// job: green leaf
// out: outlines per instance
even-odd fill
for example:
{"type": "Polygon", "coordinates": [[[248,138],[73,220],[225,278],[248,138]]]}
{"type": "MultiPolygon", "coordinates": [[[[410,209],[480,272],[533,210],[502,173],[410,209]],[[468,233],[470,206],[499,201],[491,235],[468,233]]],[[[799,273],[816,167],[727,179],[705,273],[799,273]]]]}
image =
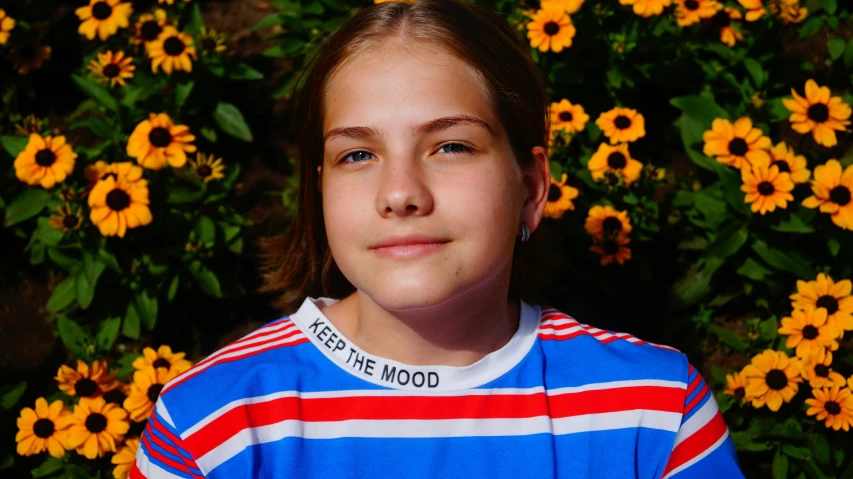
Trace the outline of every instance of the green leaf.
{"type": "Polygon", "coordinates": [[[39,478],[47,476],[59,471],[63,468],[64,464],[60,459],[57,459],[49,455],[40,465],[31,471],[33,478],[39,478]]]}
{"type": "Polygon", "coordinates": [[[203,291],[209,295],[215,297],[221,297],[221,289],[219,281],[215,274],[210,270],[200,261],[196,260],[189,264],[189,271],[196,280],[203,291]]]}
{"type": "Polygon", "coordinates": [[[277,25],[281,25],[281,16],[277,13],[273,13],[268,15],[263,18],[250,29],[253,30],[258,30],[268,28],[277,25]]]}
{"type": "Polygon", "coordinates": [[[753,251],[757,253],[762,260],[775,269],[788,272],[793,274],[800,278],[811,278],[815,276],[814,270],[804,258],[799,254],[793,251],[781,251],[770,247],[761,240],[757,240],[752,245],[753,251]]]}
{"type": "Polygon", "coordinates": [[[830,238],[827,243],[827,246],[830,253],[833,257],[837,256],[838,253],[840,249],[840,242],[835,239],[830,238]]]}
{"type": "Polygon", "coordinates": [[[827,13],[831,15],[835,13],[836,11],[837,5],[837,1],[835,0],[821,0],[821,5],[823,10],[827,13]]]}
{"type": "Polygon", "coordinates": [[[299,39],[293,38],[284,38],[280,43],[262,52],[262,55],[275,58],[281,58],[293,56],[303,48],[305,44],[305,42],[299,39]]]}
{"type": "Polygon", "coordinates": [[[708,331],[719,339],[723,343],[738,351],[742,352],[747,350],[749,346],[748,342],[738,336],[730,330],[715,324],[710,324],[708,327],[708,331]]]}
{"type": "Polygon", "coordinates": [[[828,464],[831,458],[831,450],[829,442],[824,435],[818,434],[810,434],[808,438],[809,447],[816,461],[821,464],[828,464]]]}
{"type": "Polygon", "coordinates": [[[37,228],[34,232],[34,237],[38,239],[41,242],[48,246],[57,246],[63,238],[63,233],[49,224],[50,218],[42,216],[37,219],[37,228]]]}
{"type": "Polygon", "coordinates": [[[824,18],[821,16],[814,16],[809,18],[803,23],[799,29],[799,38],[803,39],[811,36],[818,32],[822,27],[824,23],[824,18]]]}
{"type": "Polygon", "coordinates": [[[199,239],[207,245],[210,246],[214,245],[216,234],[216,227],[214,221],[208,216],[203,215],[198,218],[195,227],[195,231],[199,239]]]}
{"type": "Polygon", "coordinates": [[[771,342],[778,336],[779,323],[778,319],[775,315],[760,322],[758,326],[759,337],[763,340],[771,342]]]}
{"type": "Polygon", "coordinates": [[[46,246],[42,243],[34,243],[30,248],[30,263],[33,265],[39,265],[43,263],[44,259],[46,246]]]}
{"type": "Polygon", "coordinates": [[[781,453],[781,449],[777,449],[772,464],[772,471],[773,479],[788,479],[788,461],[787,456],[781,453]]]}
{"type": "Polygon", "coordinates": [[[244,63],[237,63],[234,67],[228,70],[227,73],[228,78],[232,80],[259,80],[264,78],[264,75],[259,71],[251,67],[244,63]]]}
{"type": "Polygon", "coordinates": [[[791,444],[786,444],[782,446],[782,452],[786,455],[795,459],[802,460],[806,460],[811,457],[810,451],[806,448],[800,447],[795,446],[791,444]]]}
{"type": "Polygon", "coordinates": [[[214,112],[214,119],[221,129],[226,133],[244,141],[251,142],[253,139],[251,131],[242,114],[238,108],[231,103],[219,102],[214,112]]]}
{"type": "Polygon", "coordinates": [[[192,8],[189,21],[187,22],[186,29],[189,33],[198,34],[201,32],[201,29],[204,25],[203,16],[202,18],[200,7],[198,2],[194,2],[192,8]]]}
{"type": "Polygon", "coordinates": [[[77,293],[76,295],[78,303],[83,310],[87,309],[93,300],[95,291],[95,286],[81,269],[76,275],[76,289],[77,293]]]}
{"type": "Polygon", "coordinates": [[[178,289],[180,285],[180,277],[177,273],[171,281],[167,293],[167,301],[172,302],[177,293],[178,289]]]}
{"type": "Polygon", "coordinates": [[[4,409],[8,410],[14,407],[20,399],[27,387],[27,381],[22,381],[13,385],[9,384],[4,385],[0,391],[0,406],[4,409]]]}
{"type": "Polygon", "coordinates": [[[115,256],[104,248],[100,248],[97,252],[97,259],[113,271],[120,274],[121,273],[121,269],[115,256]]]}
{"type": "Polygon", "coordinates": [[[9,451],[0,451],[0,470],[2,470],[10,468],[14,465],[15,461],[14,457],[12,455],[9,451]]]}
{"type": "Polygon", "coordinates": [[[761,281],[768,275],[772,273],[772,272],[748,256],[743,265],[738,268],[737,273],[755,281],[761,281]]]}
{"type": "Polygon", "coordinates": [[[133,366],[133,362],[138,358],[144,356],[140,353],[136,352],[131,352],[124,355],[116,362],[118,366],[117,377],[121,378],[125,378],[132,375],[136,370],[133,366]]]}
{"type": "Polygon", "coordinates": [[[747,230],[743,224],[734,223],[730,225],[723,230],[713,242],[709,246],[706,254],[720,259],[725,259],[734,254],[745,244],[749,236],[747,230]]]}
{"type": "Polygon", "coordinates": [[[674,309],[682,308],[693,304],[697,302],[710,292],[710,284],[714,270],[713,268],[701,268],[695,264],[685,273],[685,275],[674,283],[671,288],[670,293],[673,297],[672,305],[674,309]]]}
{"type": "Polygon", "coordinates": [[[676,97],[671,99],[670,103],[681,110],[690,118],[698,121],[706,126],[706,129],[711,127],[713,120],[717,118],[729,118],[728,113],[716,103],[714,99],[696,95],[691,96],[676,97]]]}
{"type": "Polygon", "coordinates": [[[76,322],[64,316],[59,316],[57,323],[57,328],[61,339],[64,345],[70,350],[77,355],[82,355],[86,353],[86,345],[92,343],[91,336],[86,333],[76,322]]]}
{"type": "Polygon", "coordinates": [[[777,122],[787,120],[790,116],[792,112],[785,107],[781,97],[779,98],[772,98],[767,100],[767,107],[770,117],[770,121],[777,122]]]}
{"type": "Polygon", "coordinates": [[[29,137],[17,136],[2,136],[0,139],[0,143],[3,147],[13,158],[18,156],[20,152],[24,150],[29,141],[29,137]]]}
{"type": "Polygon", "coordinates": [[[111,317],[102,321],[96,337],[96,344],[99,350],[106,352],[110,351],[119,333],[122,321],[120,317],[111,317]]]}
{"type": "Polygon", "coordinates": [[[204,197],[207,189],[207,183],[202,183],[197,185],[190,185],[186,184],[174,185],[169,188],[168,194],[166,199],[166,203],[173,204],[191,203],[199,200],[204,197]]]}
{"type": "Polygon", "coordinates": [[[51,196],[49,191],[40,188],[26,189],[18,195],[11,201],[6,209],[4,221],[5,226],[8,227],[28,219],[40,213],[49,203],[51,196]]]}
{"type": "Polygon", "coordinates": [[[185,104],[187,99],[190,95],[193,89],[194,85],[194,81],[186,81],[178,84],[175,88],[175,102],[176,106],[180,107],[185,104]]]}
{"type": "Polygon", "coordinates": [[[325,10],[322,4],[317,1],[313,1],[302,8],[302,13],[307,14],[319,15],[323,14],[325,10]]]}
{"type": "Polygon", "coordinates": [[[763,69],[761,65],[757,60],[750,58],[745,58],[744,61],[744,65],[752,78],[754,84],[756,88],[761,89],[765,82],[766,78],[766,74],[763,69]]]}
{"type": "Polygon", "coordinates": [[[118,111],[118,104],[116,100],[106,88],[100,84],[78,75],[72,73],[71,77],[73,81],[83,93],[89,96],[103,106],[110,110],[114,111],[118,111]]]}
{"type": "Polygon", "coordinates": [[[827,50],[831,59],[836,60],[841,57],[844,52],[846,46],[844,38],[838,37],[829,37],[827,44],[827,50]]]}
{"type": "Polygon", "coordinates": [[[77,275],[70,275],[57,285],[47,302],[46,307],[50,312],[56,313],[62,310],[71,304],[76,298],[76,281],[77,275]]]}
{"type": "Polygon", "coordinates": [[[145,326],[147,330],[151,331],[156,323],[158,307],[158,301],[155,295],[153,298],[147,291],[141,291],[135,296],[133,304],[141,322],[145,326]]]}
{"type": "Polygon", "coordinates": [[[140,334],[140,318],[133,301],[130,301],[127,306],[125,317],[122,326],[122,334],[132,339],[138,339],[140,334]]]}
{"type": "Polygon", "coordinates": [[[814,232],[814,228],[807,223],[795,213],[791,213],[789,217],[783,220],[778,224],[772,226],[772,229],[782,232],[791,233],[810,233],[814,232]]]}

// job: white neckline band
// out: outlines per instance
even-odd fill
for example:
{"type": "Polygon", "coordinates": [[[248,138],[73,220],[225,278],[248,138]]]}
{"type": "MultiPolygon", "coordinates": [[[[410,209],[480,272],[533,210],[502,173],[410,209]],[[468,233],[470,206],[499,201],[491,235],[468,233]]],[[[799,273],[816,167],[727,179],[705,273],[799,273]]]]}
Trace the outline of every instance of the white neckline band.
{"type": "Polygon", "coordinates": [[[339,301],[328,297],[312,298],[307,296],[302,305],[290,318],[302,332],[320,351],[336,365],[348,373],[372,383],[399,390],[427,392],[445,392],[475,388],[496,379],[510,370],[522,360],[535,342],[539,325],[541,311],[539,306],[534,306],[521,301],[519,328],[507,344],[471,365],[460,367],[437,365],[410,365],[364,352],[337,329],[321,311],[319,307],[326,307],[339,301]]]}

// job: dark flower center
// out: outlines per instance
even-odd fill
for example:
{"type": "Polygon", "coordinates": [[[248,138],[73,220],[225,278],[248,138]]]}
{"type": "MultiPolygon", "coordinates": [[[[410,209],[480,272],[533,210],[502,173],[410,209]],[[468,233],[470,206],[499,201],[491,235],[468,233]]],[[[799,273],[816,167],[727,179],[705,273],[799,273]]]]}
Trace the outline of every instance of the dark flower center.
{"type": "Polygon", "coordinates": [[[209,38],[204,38],[202,41],[202,47],[205,51],[209,52],[213,52],[216,48],[217,44],[216,40],[208,37],[209,38]]]}
{"type": "Polygon", "coordinates": [[[196,170],[197,174],[202,178],[206,178],[212,174],[213,172],[212,168],[208,165],[205,164],[198,166],[196,170]]]}
{"type": "Polygon", "coordinates": [[[766,196],[772,195],[775,191],[773,184],[767,181],[763,181],[758,185],[757,190],[761,195],[766,196]]]}
{"type": "Polygon", "coordinates": [[[741,399],[745,397],[745,391],[744,387],[739,387],[734,390],[734,394],[736,398],[741,399]]]}
{"type": "Polygon", "coordinates": [[[778,390],[783,390],[788,383],[788,379],[785,373],[778,369],[774,369],[769,371],[766,375],[765,380],[769,388],[779,391],[778,390]]]}
{"type": "Polygon", "coordinates": [[[50,437],[55,431],[55,425],[50,419],[42,418],[36,421],[33,426],[33,430],[36,436],[43,439],[50,437]]]}
{"type": "Polygon", "coordinates": [[[617,233],[622,230],[622,222],[618,218],[610,216],[605,219],[602,224],[605,232],[607,234],[617,233]]]}
{"type": "Polygon", "coordinates": [[[606,255],[614,255],[619,251],[619,246],[616,241],[610,240],[605,240],[602,245],[602,249],[606,255]]]}
{"type": "Polygon", "coordinates": [[[810,106],[807,111],[807,116],[812,120],[818,123],[822,123],[828,120],[829,116],[829,111],[827,105],[821,103],[817,103],[810,106]]]}
{"type": "Polygon", "coordinates": [[[562,196],[562,192],[561,189],[558,185],[551,184],[549,189],[548,200],[548,201],[553,202],[558,200],[562,196]]]}
{"type": "Polygon", "coordinates": [[[811,325],[806,325],[802,330],[802,334],[805,339],[810,340],[814,339],[819,336],[819,331],[815,326],[811,325]]]}
{"type": "Polygon", "coordinates": [[[626,166],[627,162],[626,158],[624,154],[620,152],[614,152],[610,153],[607,159],[607,163],[610,168],[616,170],[621,170],[626,166]]]}
{"type": "Polygon", "coordinates": [[[728,13],[723,10],[720,10],[712,17],[710,22],[713,27],[721,29],[724,28],[729,27],[731,23],[731,20],[728,13]]]}
{"type": "Polygon", "coordinates": [[[616,128],[621,130],[629,128],[631,125],[631,121],[628,117],[623,115],[618,115],[614,120],[614,124],[616,128]]]}
{"type": "Polygon", "coordinates": [[[92,6],[92,15],[98,20],[102,21],[110,17],[112,13],[112,7],[105,2],[106,1],[102,1],[97,3],[92,6]]]}
{"type": "Polygon", "coordinates": [[[162,31],[161,26],[154,20],[148,20],[141,25],[140,31],[140,35],[144,42],[149,42],[155,40],[159,35],[162,31]]]}
{"type": "Polygon", "coordinates": [[[75,215],[67,215],[63,217],[62,222],[63,226],[67,228],[75,228],[79,223],[79,218],[75,215]]]}
{"type": "Polygon", "coordinates": [[[152,384],[147,391],[147,395],[149,399],[152,403],[156,403],[160,393],[163,388],[163,384],[152,384]]]}
{"type": "Polygon", "coordinates": [[[844,206],[851,202],[851,190],[844,186],[835,186],[830,192],[829,197],[830,201],[834,202],[840,206],[844,206]]]}
{"type": "Polygon", "coordinates": [[[81,397],[90,397],[94,395],[99,389],[97,384],[92,380],[88,378],[84,378],[77,381],[74,386],[76,396],[81,397]]]}
{"type": "Polygon", "coordinates": [[[546,23],[543,29],[546,34],[550,36],[556,35],[559,31],[560,27],[557,23],[553,22],[550,22],[546,23]]]}
{"type": "Polygon", "coordinates": [[[559,119],[563,122],[571,122],[573,118],[573,116],[571,112],[566,111],[559,113],[559,119]]]}
{"type": "Polygon", "coordinates": [[[105,393],[103,397],[106,402],[115,404],[122,405],[127,396],[122,392],[120,388],[116,388],[105,393]]]}
{"type": "Polygon", "coordinates": [[[162,127],[155,127],[150,131],[149,136],[149,142],[156,147],[165,147],[169,145],[172,140],[172,136],[170,132],[166,128],[162,127]]]}
{"type": "Polygon", "coordinates": [[[841,408],[839,404],[835,401],[826,401],[824,405],[824,409],[830,414],[833,415],[837,415],[841,412],[841,408]]]}
{"type": "Polygon", "coordinates": [[[153,364],[154,369],[155,368],[164,368],[169,369],[171,365],[169,361],[164,358],[158,358],[153,364]]]}
{"type": "Polygon", "coordinates": [[[103,67],[103,75],[108,78],[113,78],[118,76],[120,72],[120,68],[115,63],[111,63],[103,67]]]}
{"type": "Polygon", "coordinates": [[[87,430],[93,433],[99,433],[105,430],[107,426],[107,418],[103,414],[97,413],[92,413],[86,418],[85,425],[87,430]]]}
{"type": "Polygon", "coordinates": [[[831,315],[837,312],[839,308],[838,301],[836,297],[829,295],[823,295],[817,299],[816,303],[816,307],[821,307],[827,309],[827,315],[831,315]]]}
{"type": "Polygon", "coordinates": [[[183,41],[179,38],[175,36],[171,36],[165,40],[163,46],[164,50],[168,55],[173,56],[177,56],[184,52],[186,46],[183,41]]]}
{"type": "Polygon", "coordinates": [[[782,160],[777,160],[772,163],[771,166],[775,165],[776,166],[777,166],[779,172],[784,172],[791,173],[790,166],[786,161],[782,160]]]}
{"type": "Polygon", "coordinates": [[[109,192],[106,197],[106,203],[108,207],[114,211],[120,211],[126,208],[130,205],[131,199],[127,192],[121,189],[116,188],[109,192]]]}
{"type": "Polygon", "coordinates": [[[743,138],[733,138],[729,143],[728,147],[731,154],[738,156],[744,156],[748,150],[748,146],[746,142],[743,138]]]}
{"type": "Polygon", "coordinates": [[[815,366],[815,372],[816,376],[823,377],[825,377],[824,378],[829,376],[829,367],[825,365],[821,364],[819,364],[815,366]]]}
{"type": "Polygon", "coordinates": [[[697,10],[699,6],[699,5],[698,1],[694,0],[688,0],[683,3],[685,9],[690,10],[697,10]]]}
{"type": "Polygon", "coordinates": [[[49,149],[44,149],[35,154],[35,159],[36,163],[40,166],[44,167],[48,167],[52,165],[56,160],[56,156],[54,152],[49,149]]]}

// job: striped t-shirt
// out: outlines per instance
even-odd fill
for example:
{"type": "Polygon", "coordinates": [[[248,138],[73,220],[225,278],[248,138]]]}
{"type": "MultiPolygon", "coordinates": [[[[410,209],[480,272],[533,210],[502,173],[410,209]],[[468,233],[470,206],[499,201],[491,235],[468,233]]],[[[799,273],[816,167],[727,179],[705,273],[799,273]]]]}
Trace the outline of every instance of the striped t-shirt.
{"type": "Polygon", "coordinates": [[[522,303],[519,329],[505,346],[467,367],[408,365],[366,353],[341,334],[320,310],[334,299],[308,297],[296,313],[273,322],[213,354],[165,386],[143,435],[130,478],[441,478],[742,478],[730,434],[707,384],[682,353],[670,347],[644,342],[631,335],[596,329],[554,309],[522,303]]]}

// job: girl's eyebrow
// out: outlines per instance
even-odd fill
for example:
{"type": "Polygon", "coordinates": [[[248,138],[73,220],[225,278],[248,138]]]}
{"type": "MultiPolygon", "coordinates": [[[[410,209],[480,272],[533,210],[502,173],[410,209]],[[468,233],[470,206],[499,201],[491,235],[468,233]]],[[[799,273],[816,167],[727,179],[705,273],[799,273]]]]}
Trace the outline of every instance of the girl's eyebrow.
{"type": "MultiPolygon", "coordinates": [[[[494,135],[494,131],[488,123],[481,119],[468,115],[460,114],[434,119],[416,126],[413,129],[413,136],[423,134],[430,133],[446,129],[459,124],[470,124],[479,126],[487,130],[490,134],[494,135]]],[[[337,127],[332,129],[324,135],[323,143],[334,137],[343,136],[356,139],[371,138],[377,138],[381,136],[377,130],[367,127],[337,127]]]]}

